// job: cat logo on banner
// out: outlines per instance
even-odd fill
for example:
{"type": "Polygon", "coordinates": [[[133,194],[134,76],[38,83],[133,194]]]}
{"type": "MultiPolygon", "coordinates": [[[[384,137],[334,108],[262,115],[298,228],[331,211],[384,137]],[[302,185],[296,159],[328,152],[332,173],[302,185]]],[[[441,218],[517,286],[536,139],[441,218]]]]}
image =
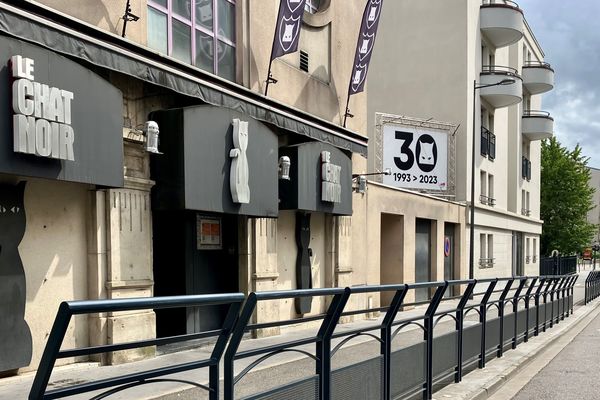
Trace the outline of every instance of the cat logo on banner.
{"type": "Polygon", "coordinates": [[[281,0],[276,27],[275,38],[273,44],[271,56],[271,61],[286,54],[293,53],[297,51],[302,20],[305,4],[305,0],[281,0]]]}
{"type": "Polygon", "coordinates": [[[448,138],[446,132],[436,130],[417,127],[388,124],[383,127],[383,170],[389,168],[392,173],[383,177],[383,183],[397,187],[441,191],[447,191],[447,158],[448,138]]]}

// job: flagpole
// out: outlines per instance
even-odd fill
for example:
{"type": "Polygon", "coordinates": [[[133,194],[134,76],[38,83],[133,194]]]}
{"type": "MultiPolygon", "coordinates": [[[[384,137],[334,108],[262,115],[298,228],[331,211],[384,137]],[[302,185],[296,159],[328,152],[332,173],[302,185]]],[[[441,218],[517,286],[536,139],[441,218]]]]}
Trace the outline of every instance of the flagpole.
{"type": "Polygon", "coordinates": [[[346,128],[346,124],[347,118],[349,114],[349,103],[351,95],[349,89],[348,93],[346,106],[344,112],[344,114],[343,127],[346,128]]]}
{"type": "Polygon", "coordinates": [[[278,81],[271,77],[271,70],[273,59],[271,58],[268,69],[267,79],[266,81],[265,96],[267,96],[270,83],[272,82],[276,82],[278,81]]]}

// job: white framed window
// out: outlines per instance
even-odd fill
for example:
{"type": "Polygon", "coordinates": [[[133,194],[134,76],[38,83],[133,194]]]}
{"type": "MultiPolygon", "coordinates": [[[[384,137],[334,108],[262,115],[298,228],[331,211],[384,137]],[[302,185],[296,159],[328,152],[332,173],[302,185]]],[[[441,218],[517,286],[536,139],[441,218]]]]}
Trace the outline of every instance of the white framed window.
{"type": "Polygon", "coordinates": [[[530,238],[526,238],[526,245],[525,252],[526,254],[525,259],[525,263],[528,264],[529,264],[531,260],[530,251],[530,238]]]}
{"type": "Polygon", "coordinates": [[[494,246],[493,241],[493,235],[489,234],[481,233],[479,242],[480,248],[480,253],[479,268],[493,268],[494,264],[494,255],[493,250],[494,246]]]}
{"type": "Polygon", "coordinates": [[[148,46],[160,52],[230,80],[235,80],[236,52],[235,30],[236,12],[235,0],[148,0],[147,36],[148,46]]]}
{"type": "Polygon", "coordinates": [[[533,263],[537,263],[537,256],[538,252],[537,247],[537,238],[533,238],[533,250],[532,248],[533,253],[533,257],[532,261],[533,263]]]}

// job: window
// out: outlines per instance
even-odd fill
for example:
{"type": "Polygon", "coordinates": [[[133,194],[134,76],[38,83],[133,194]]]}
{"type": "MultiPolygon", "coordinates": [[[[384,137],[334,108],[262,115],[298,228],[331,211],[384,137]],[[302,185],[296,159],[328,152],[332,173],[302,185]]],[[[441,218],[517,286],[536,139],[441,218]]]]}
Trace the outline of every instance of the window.
{"type": "Polygon", "coordinates": [[[524,156],[522,158],[522,178],[527,180],[528,181],[532,180],[531,179],[531,170],[532,166],[531,165],[531,161],[524,156]]]}
{"type": "Polygon", "coordinates": [[[530,253],[530,238],[526,238],[526,246],[525,250],[526,254],[525,261],[526,264],[529,264],[531,260],[530,253]]]}
{"type": "Polygon", "coordinates": [[[537,239],[535,238],[533,238],[533,257],[532,261],[533,263],[537,263],[537,239]]]}
{"type": "Polygon", "coordinates": [[[488,174],[488,195],[489,203],[487,203],[491,206],[495,206],[494,189],[494,177],[492,174],[488,174]]]}
{"type": "Polygon", "coordinates": [[[481,155],[488,158],[491,162],[495,159],[496,153],[496,136],[491,130],[494,126],[494,116],[486,110],[482,108],[481,121],[482,119],[481,136],[481,155]]]}
{"type": "Polygon", "coordinates": [[[530,206],[530,192],[526,190],[522,190],[522,215],[529,216],[531,215],[530,206]]]}
{"type": "Polygon", "coordinates": [[[230,80],[235,80],[235,0],[148,0],[148,46],[160,52],[230,80]]]}
{"type": "Polygon", "coordinates": [[[493,250],[493,234],[480,234],[480,253],[479,268],[493,268],[494,263],[493,250]]]}
{"type": "Polygon", "coordinates": [[[493,207],[495,205],[494,192],[494,177],[492,174],[488,174],[484,171],[480,171],[480,203],[493,207]]]}
{"type": "Polygon", "coordinates": [[[322,0],[306,0],[305,5],[305,12],[307,12],[311,14],[315,14],[319,9],[321,1],[322,0]]]}

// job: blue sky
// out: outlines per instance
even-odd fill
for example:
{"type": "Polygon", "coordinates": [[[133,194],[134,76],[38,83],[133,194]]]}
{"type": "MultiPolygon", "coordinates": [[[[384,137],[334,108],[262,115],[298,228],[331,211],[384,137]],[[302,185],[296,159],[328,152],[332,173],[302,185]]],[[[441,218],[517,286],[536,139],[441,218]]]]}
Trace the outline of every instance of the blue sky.
{"type": "Polygon", "coordinates": [[[585,155],[590,157],[589,166],[600,168],[600,0],[519,0],[519,5],[524,11],[527,20],[546,55],[546,59],[555,69],[555,90],[543,95],[543,110],[550,111],[555,120],[555,134],[562,144],[571,149],[579,142],[585,155]]]}

